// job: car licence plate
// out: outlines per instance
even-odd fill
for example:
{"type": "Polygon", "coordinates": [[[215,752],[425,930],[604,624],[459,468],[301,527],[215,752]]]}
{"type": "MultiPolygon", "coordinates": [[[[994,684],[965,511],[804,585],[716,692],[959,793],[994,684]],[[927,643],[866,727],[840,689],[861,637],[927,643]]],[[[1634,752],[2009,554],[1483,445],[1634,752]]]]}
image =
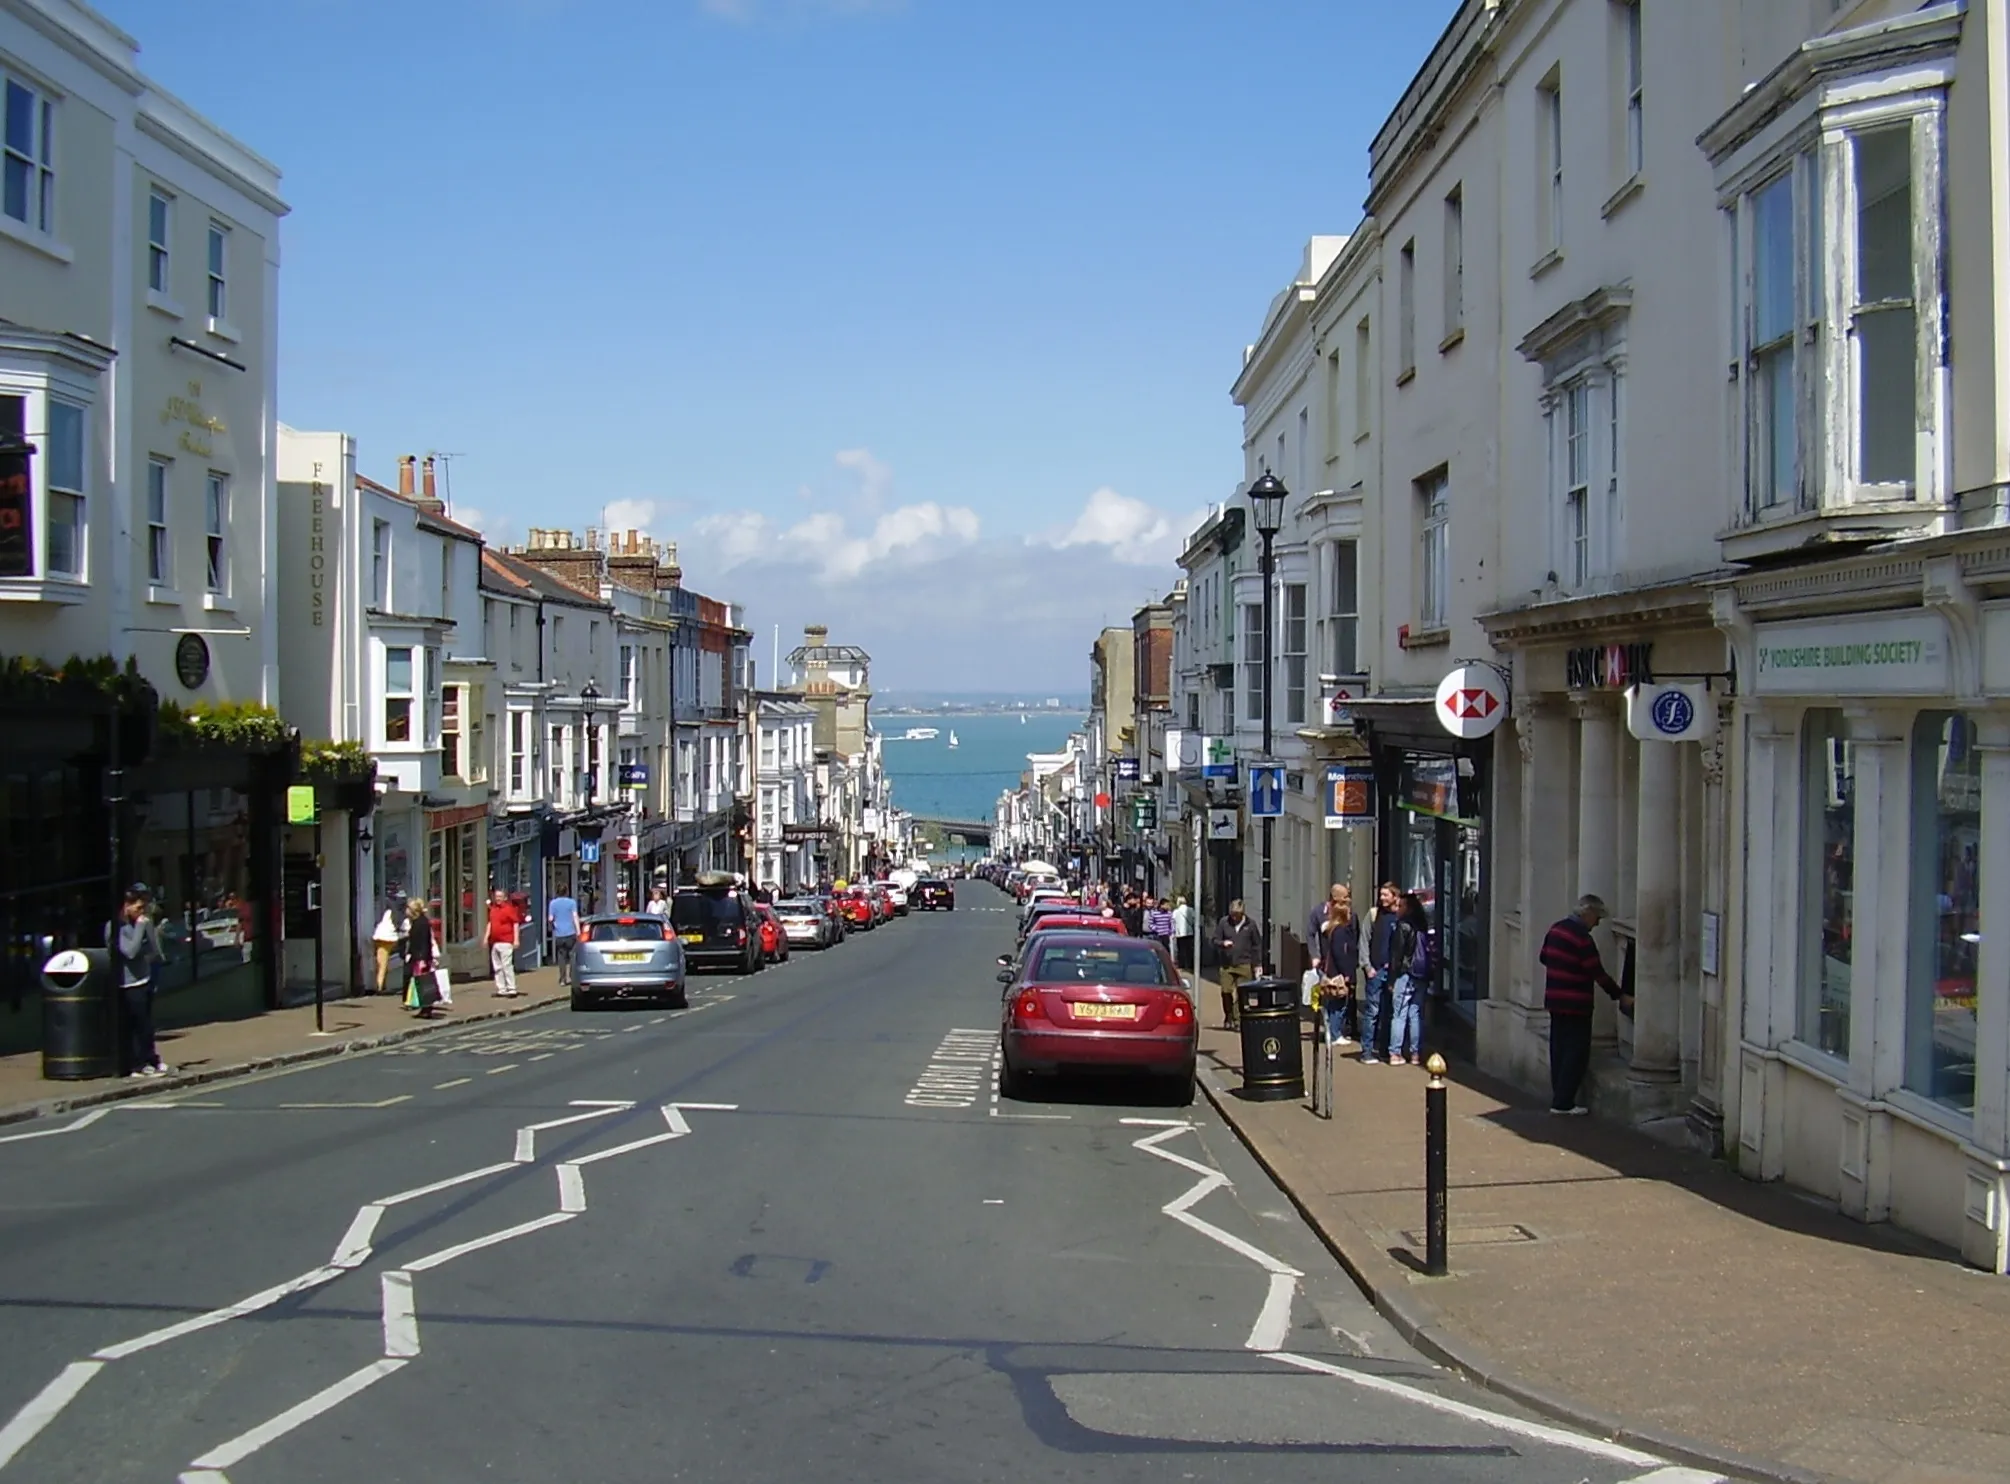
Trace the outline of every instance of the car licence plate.
{"type": "Polygon", "coordinates": [[[704,935],[701,933],[687,933],[681,935],[681,941],[688,944],[701,944],[704,940],[704,935]]]}
{"type": "Polygon", "coordinates": [[[647,952],[641,951],[633,952],[607,952],[603,954],[604,961],[618,963],[636,963],[645,961],[648,956],[647,952]]]}
{"type": "Polygon", "coordinates": [[[1070,1007],[1077,1018],[1112,1019],[1136,1019],[1137,1006],[1133,1004],[1119,1003],[1077,1002],[1070,1007]]]}

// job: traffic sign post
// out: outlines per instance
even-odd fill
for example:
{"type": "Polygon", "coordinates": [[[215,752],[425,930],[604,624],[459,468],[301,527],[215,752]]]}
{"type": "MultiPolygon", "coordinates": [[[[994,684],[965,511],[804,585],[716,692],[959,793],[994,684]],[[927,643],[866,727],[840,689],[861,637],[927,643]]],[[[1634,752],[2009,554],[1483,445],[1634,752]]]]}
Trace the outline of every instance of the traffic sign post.
{"type": "Polygon", "coordinates": [[[1284,812],[1285,771],[1282,765],[1268,762],[1251,764],[1248,800],[1249,814],[1255,818],[1280,818],[1284,812]]]}

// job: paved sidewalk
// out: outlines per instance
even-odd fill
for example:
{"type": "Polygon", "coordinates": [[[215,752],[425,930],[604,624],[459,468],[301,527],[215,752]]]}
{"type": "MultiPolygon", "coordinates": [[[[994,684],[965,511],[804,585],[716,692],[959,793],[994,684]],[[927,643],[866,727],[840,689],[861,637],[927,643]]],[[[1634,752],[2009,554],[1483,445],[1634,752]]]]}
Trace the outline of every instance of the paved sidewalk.
{"type": "MultiPolygon", "coordinates": [[[[1866,1227],[1782,1186],[1745,1181],[1723,1165],[1592,1119],[1556,1119],[1537,1101],[1456,1064],[1449,1075],[1450,1277],[1422,1275],[1424,1071],[1338,1061],[1332,1122],[1313,1116],[1305,1102],[1252,1103],[1239,1098],[1241,1055],[1234,1037],[1210,1027],[1202,1036],[1202,1066],[1210,1097],[1392,1322],[1438,1358],[1539,1408],[1694,1462],[1780,1480],[1832,1479],[1864,1484],[1998,1484],[2010,1476],[2010,1280],[1979,1273],[1889,1227],[1866,1227]]],[[[1201,1004],[1218,1015],[1214,986],[1202,985],[1201,1004]]]]}
{"type": "Polygon", "coordinates": [[[455,1005],[432,1020],[418,1020],[395,994],[328,1001],[323,1008],[324,1035],[316,1035],[314,1006],[288,1008],[238,1020],[214,1022],[161,1033],[157,1047],[175,1074],[160,1078],[47,1081],[42,1078],[39,1052],[0,1057],[0,1125],[208,1081],[276,1065],[325,1057],[385,1044],[458,1024],[523,1013],[564,999],[553,967],[519,972],[519,997],[498,998],[489,980],[455,983],[455,1005]]]}

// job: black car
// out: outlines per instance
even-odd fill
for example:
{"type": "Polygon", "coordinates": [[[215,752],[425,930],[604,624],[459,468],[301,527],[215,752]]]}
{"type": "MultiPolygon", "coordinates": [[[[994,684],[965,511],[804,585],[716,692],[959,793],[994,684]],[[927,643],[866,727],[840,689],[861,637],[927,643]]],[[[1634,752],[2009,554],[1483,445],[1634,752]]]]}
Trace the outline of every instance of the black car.
{"type": "Polygon", "coordinates": [[[913,905],[922,910],[953,910],[955,905],[954,890],[948,881],[936,878],[924,878],[917,881],[910,894],[913,905]]]}
{"type": "Polygon", "coordinates": [[[728,878],[724,883],[707,883],[677,889],[671,900],[671,920],[684,950],[685,959],[690,968],[726,968],[750,975],[763,965],[758,928],[750,902],[743,890],[728,878]]]}

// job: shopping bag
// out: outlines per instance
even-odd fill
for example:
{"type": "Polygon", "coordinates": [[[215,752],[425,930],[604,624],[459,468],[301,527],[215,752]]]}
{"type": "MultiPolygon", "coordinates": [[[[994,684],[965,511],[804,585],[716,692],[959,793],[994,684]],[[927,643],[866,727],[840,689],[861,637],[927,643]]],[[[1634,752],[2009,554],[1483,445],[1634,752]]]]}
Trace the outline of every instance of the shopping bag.
{"type": "Polygon", "coordinates": [[[434,981],[437,992],[437,1003],[450,1008],[453,1004],[451,993],[450,977],[447,966],[442,962],[437,967],[434,974],[434,981]]]}
{"type": "Polygon", "coordinates": [[[1323,982],[1322,974],[1315,968],[1308,968],[1301,976],[1301,1005],[1307,1009],[1317,1006],[1321,986],[1323,982]]]}

